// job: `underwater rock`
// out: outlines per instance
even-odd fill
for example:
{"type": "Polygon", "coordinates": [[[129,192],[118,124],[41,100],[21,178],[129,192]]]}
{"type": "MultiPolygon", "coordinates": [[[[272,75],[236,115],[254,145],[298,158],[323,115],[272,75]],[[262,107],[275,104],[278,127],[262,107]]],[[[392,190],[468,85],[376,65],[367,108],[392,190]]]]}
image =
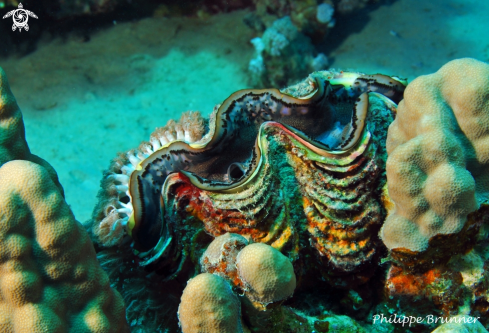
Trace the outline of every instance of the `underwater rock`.
{"type": "Polygon", "coordinates": [[[371,3],[378,2],[378,0],[340,0],[337,5],[337,9],[339,13],[343,14],[347,14],[364,7],[370,2],[371,3]]]}
{"type": "MultiPolygon", "coordinates": [[[[464,287],[466,296],[466,304],[470,304],[470,314],[475,317],[480,317],[479,321],[483,324],[489,327],[489,240],[487,238],[478,242],[473,250],[466,254],[460,254],[452,257],[447,266],[452,270],[460,273],[464,287]]],[[[486,220],[486,226],[489,224],[486,220]]]]}
{"type": "Polygon", "coordinates": [[[248,68],[251,84],[256,87],[262,87],[273,86],[277,87],[289,85],[296,82],[310,72],[327,69],[328,59],[324,54],[318,53],[308,37],[298,30],[289,16],[278,19],[269,27],[265,31],[261,37],[257,37],[251,40],[255,48],[255,54],[254,58],[250,60],[248,68]]]}
{"type": "Polygon", "coordinates": [[[333,1],[327,0],[322,1],[310,0],[299,1],[283,0],[278,1],[272,0],[254,0],[256,8],[255,12],[249,14],[245,21],[253,28],[257,30],[263,31],[265,27],[270,27],[273,21],[286,17],[290,17],[295,27],[302,33],[317,42],[321,42],[335,23],[334,15],[335,13],[335,6],[333,1]]]}
{"type": "Polygon", "coordinates": [[[484,327],[479,321],[474,321],[472,318],[468,319],[467,316],[461,315],[453,317],[449,321],[441,325],[431,333],[484,333],[488,332],[484,327]]]}
{"type": "Polygon", "coordinates": [[[378,0],[303,0],[299,1],[289,0],[253,0],[256,10],[249,13],[244,20],[248,26],[260,33],[271,27],[278,20],[286,17],[290,17],[291,22],[302,35],[311,39],[314,45],[319,45],[325,42],[329,33],[336,24],[336,18],[340,15],[348,14],[379,2],[378,0]]]}
{"type": "Polygon", "coordinates": [[[49,17],[59,20],[67,19],[84,16],[92,16],[109,13],[124,6],[131,6],[135,8],[144,2],[136,0],[131,3],[123,0],[57,0],[53,1],[41,0],[41,7],[49,17]]]}
{"type": "Polygon", "coordinates": [[[436,313],[439,315],[450,316],[457,313],[460,307],[464,305],[464,295],[463,279],[459,272],[449,269],[444,266],[437,266],[429,270],[422,273],[414,273],[404,270],[400,267],[392,265],[388,273],[386,284],[386,295],[394,302],[400,303],[402,308],[407,309],[415,308],[416,312],[410,310],[411,315],[431,314],[436,313]]]}

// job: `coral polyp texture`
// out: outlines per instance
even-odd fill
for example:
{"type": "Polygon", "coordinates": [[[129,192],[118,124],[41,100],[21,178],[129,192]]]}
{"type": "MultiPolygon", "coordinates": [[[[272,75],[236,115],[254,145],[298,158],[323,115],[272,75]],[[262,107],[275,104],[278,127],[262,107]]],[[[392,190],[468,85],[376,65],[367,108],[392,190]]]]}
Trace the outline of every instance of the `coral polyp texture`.
{"type": "Polygon", "coordinates": [[[446,64],[437,73],[417,78],[406,89],[403,101],[399,104],[396,120],[390,125],[387,141],[388,158],[387,165],[388,193],[395,206],[386,219],[381,231],[382,240],[390,251],[389,256],[393,263],[389,269],[384,292],[395,306],[422,315],[432,312],[446,317],[470,313],[485,325],[489,324],[488,270],[489,264],[487,229],[489,221],[488,191],[489,135],[489,65],[473,59],[459,59],[446,64]]]}
{"type": "Polygon", "coordinates": [[[240,302],[237,296],[233,292],[229,283],[223,278],[213,274],[207,273],[203,273],[198,275],[190,280],[182,294],[181,301],[178,312],[178,316],[183,333],[204,332],[208,332],[239,333],[243,332],[241,324],[240,311],[240,302]]]}
{"type": "Polygon", "coordinates": [[[128,331],[124,318],[125,307],[120,295],[111,289],[107,275],[98,265],[94,249],[88,236],[83,228],[74,218],[59,190],[43,167],[31,162],[18,160],[6,163],[0,169],[0,258],[0,268],[2,275],[0,285],[0,331],[5,332],[121,332],[128,331]]]}
{"type": "Polygon", "coordinates": [[[22,115],[8,85],[4,72],[0,69],[0,257],[0,331],[8,333],[25,332],[130,332],[125,320],[125,305],[119,293],[111,289],[108,277],[98,263],[91,240],[81,224],[76,221],[63,196],[63,190],[52,167],[45,161],[30,153],[25,138],[22,115]]]}
{"type": "MultiPolygon", "coordinates": [[[[199,312],[212,304],[215,295],[222,293],[221,299],[230,301],[234,299],[229,295],[230,287],[234,290],[238,291],[241,307],[235,315],[235,320],[244,323],[245,330],[250,329],[254,332],[286,332],[290,331],[307,332],[311,329],[305,319],[291,309],[282,307],[282,302],[291,297],[296,287],[296,278],[293,267],[289,259],[277,250],[270,246],[262,243],[253,243],[246,246],[247,242],[241,235],[227,233],[215,238],[210,244],[201,258],[200,262],[203,273],[189,281],[182,296],[179,308],[180,323],[183,329],[184,323],[181,316],[182,309],[191,307],[199,312]],[[194,290],[194,283],[203,291],[193,291],[199,295],[205,292],[206,298],[200,302],[189,298],[190,290],[194,290]],[[202,285],[200,281],[215,281],[215,285],[219,287],[218,291],[210,286],[207,290],[214,289],[209,293],[202,285]],[[303,321],[283,320],[291,314],[303,321]]],[[[221,306],[219,311],[235,312],[235,307],[230,305],[226,311],[221,306]]],[[[237,333],[236,321],[223,320],[234,326],[237,333]]],[[[196,332],[200,330],[195,328],[184,332],[196,332]]],[[[207,311],[207,313],[214,313],[214,311],[207,311]]],[[[193,318],[199,318],[198,314],[193,318]]],[[[214,317],[219,317],[217,313],[214,317]]]]}
{"type": "Polygon", "coordinates": [[[223,235],[215,238],[208,247],[200,259],[200,263],[202,271],[218,275],[231,281],[234,286],[241,286],[241,281],[238,276],[236,261],[237,256],[240,250],[248,244],[248,242],[242,235],[227,233],[223,235]]]}
{"type": "Polygon", "coordinates": [[[248,298],[265,306],[270,303],[284,300],[292,296],[296,286],[296,279],[293,267],[289,259],[277,250],[270,246],[262,243],[256,243],[247,246],[239,252],[236,258],[236,263],[239,279],[243,281],[242,285],[248,298]]]}
{"type": "Polygon", "coordinates": [[[481,218],[472,215],[480,208],[479,216],[488,210],[480,204],[487,203],[489,192],[489,65],[472,59],[460,59],[446,64],[437,73],[419,77],[409,85],[399,106],[396,119],[390,126],[387,141],[388,158],[387,163],[387,172],[389,196],[395,204],[395,209],[387,218],[382,229],[382,239],[399,262],[409,264],[409,257],[417,256],[413,264],[419,264],[421,256],[427,261],[448,260],[451,255],[467,251],[475,244],[474,239],[480,226],[481,218]],[[444,251],[439,250],[444,243],[444,251]]]}
{"type": "Polygon", "coordinates": [[[25,159],[29,157],[30,153],[25,137],[25,131],[21,112],[9,87],[7,78],[3,69],[0,69],[0,136],[0,165],[15,159],[25,159]]]}

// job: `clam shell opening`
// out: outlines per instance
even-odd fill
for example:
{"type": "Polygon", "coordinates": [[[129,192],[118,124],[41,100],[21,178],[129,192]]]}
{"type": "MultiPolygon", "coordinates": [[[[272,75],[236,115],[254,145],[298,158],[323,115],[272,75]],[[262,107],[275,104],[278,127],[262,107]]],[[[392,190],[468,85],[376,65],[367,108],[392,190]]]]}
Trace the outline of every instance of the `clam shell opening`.
{"type": "MultiPolygon", "coordinates": [[[[351,172],[351,164],[366,155],[372,156],[372,149],[368,149],[372,137],[366,122],[369,110],[369,95],[374,94],[393,109],[402,97],[406,81],[396,77],[347,72],[322,71],[311,74],[306,80],[285,89],[240,90],[234,93],[214,109],[209,119],[203,119],[198,112],[185,112],[178,122],[172,121],[152,134],[149,141],[115,159],[104,176],[99,194],[99,203],[94,212],[95,225],[107,224],[111,228],[105,235],[105,245],[112,244],[126,234],[131,235],[134,252],[140,257],[140,265],[153,265],[160,269],[172,261],[167,275],[176,274],[183,259],[176,260],[180,246],[174,220],[169,214],[169,198],[172,194],[171,184],[183,177],[199,193],[223,195],[238,199],[251,190],[258,192],[257,183],[266,188],[267,173],[271,172],[269,138],[272,132],[288,138],[295,151],[300,150],[323,169],[338,172],[351,172]]],[[[248,203],[248,212],[253,210],[248,203]]]]}

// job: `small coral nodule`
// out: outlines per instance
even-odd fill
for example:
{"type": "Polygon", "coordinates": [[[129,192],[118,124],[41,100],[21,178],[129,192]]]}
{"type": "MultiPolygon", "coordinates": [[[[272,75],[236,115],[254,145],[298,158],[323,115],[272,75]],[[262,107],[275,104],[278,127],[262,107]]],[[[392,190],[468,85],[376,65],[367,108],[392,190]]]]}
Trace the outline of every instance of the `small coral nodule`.
{"type": "Polygon", "coordinates": [[[233,292],[229,283],[221,277],[210,273],[203,273],[189,280],[181,298],[181,302],[178,311],[179,322],[183,333],[204,332],[243,333],[240,314],[241,308],[239,299],[233,292]]]}
{"type": "Polygon", "coordinates": [[[181,298],[179,309],[179,319],[183,332],[195,332],[199,331],[214,332],[218,321],[223,332],[241,332],[242,324],[246,332],[248,327],[257,332],[266,332],[268,328],[278,332],[295,331],[292,327],[303,325],[293,320],[279,320],[285,313],[286,309],[281,306],[282,302],[293,295],[296,285],[296,278],[291,261],[279,251],[268,245],[261,243],[248,244],[245,238],[237,234],[227,233],[215,238],[210,244],[202,256],[200,262],[203,273],[189,280],[181,298]],[[241,307],[235,305],[236,299],[241,307]],[[239,295],[235,295],[232,291],[237,291],[239,295]]]}

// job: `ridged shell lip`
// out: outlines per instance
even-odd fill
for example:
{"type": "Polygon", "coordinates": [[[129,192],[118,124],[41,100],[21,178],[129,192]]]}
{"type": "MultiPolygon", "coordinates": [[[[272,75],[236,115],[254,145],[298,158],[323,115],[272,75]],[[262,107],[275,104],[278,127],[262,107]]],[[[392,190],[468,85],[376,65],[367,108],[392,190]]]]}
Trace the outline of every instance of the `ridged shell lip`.
{"type": "MultiPolygon", "coordinates": [[[[164,214],[157,206],[165,195],[171,174],[178,172],[187,177],[192,185],[201,190],[217,193],[238,193],[254,187],[267,170],[264,166],[268,163],[269,147],[269,133],[274,130],[283,133],[295,147],[305,152],[306,158],[329,166],[342,166],[347,165],[364,153],[371,139],[366,123],[369,107],[369,94],[383,95],[382,101],[394,104],[386,95],[397,100],[402,96],[403,82],[399,79],[381,75],[342,72],[333,74],[329,77],[311,76],[304,86],[297,88],[299,97],[274,89],[252,90],[242,90],[234,93],[221,104],[212,118],[209,131],[200,142],[190,143],[180,140],[163,145],[138,163],[130,177],[129,187],[130,197],[133,204],[133,212],[129,219],[127,230],[137,242],[148,242],[148,238],[156,232],[155,223],[165,224],[165,221],[154,222],[163,218],[164,214]],[[224,176],[230,162],[248,164],[241,176],[233,181],[224,176]],[[339,134],[334,126],[337,121],[339,134]],[[348,124],[348,112],[352,114],[348,124]]],[[[149,242],[140,253],[144,257],[162,256],[172,241],[170,232],[168,236],[149,242]]]]}

